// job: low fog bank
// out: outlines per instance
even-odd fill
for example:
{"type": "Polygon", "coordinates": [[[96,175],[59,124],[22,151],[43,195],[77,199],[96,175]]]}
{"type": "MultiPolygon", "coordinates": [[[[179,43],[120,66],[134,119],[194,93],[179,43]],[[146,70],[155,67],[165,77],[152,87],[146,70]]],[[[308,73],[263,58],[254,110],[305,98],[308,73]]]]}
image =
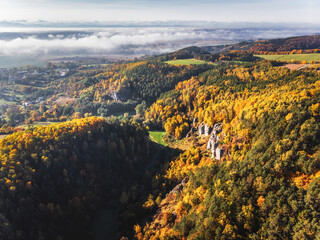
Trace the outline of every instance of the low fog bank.
{"type": "Polygon", "coordinates": [[[233,29],[218,29],[186,27],[132,27],[128,28],[63,29],[36,29],[22,31],[18,32],[14,31],[0,31],[0,55],[5,56],[20,55],[44,56],[101,55],[106,54],[150,55],[173,51],[187,46],[194,45],[198,46],[223,44],[248,40],[277,38],[306,35],[319,33],[320,29],[278,29],[253,28],[233,29]]]}

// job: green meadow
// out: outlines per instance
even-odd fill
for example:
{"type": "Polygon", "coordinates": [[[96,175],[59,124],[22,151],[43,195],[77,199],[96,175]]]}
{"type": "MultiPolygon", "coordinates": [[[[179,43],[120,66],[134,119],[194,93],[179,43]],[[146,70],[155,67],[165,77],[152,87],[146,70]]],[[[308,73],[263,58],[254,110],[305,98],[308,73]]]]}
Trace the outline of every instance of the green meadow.
{"type": "Polygon", "coordinates": [[[320,63],[320,53],[314,53],[312,54],[298,54],[280,55],[255,55],[256,57],[260,57],[269,60],[275,60],[288,62],[292,60],[302,61],[306,61],[309,63],[312,61],[319,61],[320,63]]]}
{"type": "Polygon", "coordinates": [[[174,60],[166,61],[166,63],[173,65],[195,65],[208,64],[208,62],[202,60],[192,59],[177,59],[179,60],[174,60]]]}
{"type": "Polygon", "coordinates": [[[167,146],[167,145],[165,142],[164,144],[163,137],[165,134],[165,132],[163,131],[149,131],[150,137],[151,140],[158,143],[159,144],[164,145],[162,146],[167,146]]]}

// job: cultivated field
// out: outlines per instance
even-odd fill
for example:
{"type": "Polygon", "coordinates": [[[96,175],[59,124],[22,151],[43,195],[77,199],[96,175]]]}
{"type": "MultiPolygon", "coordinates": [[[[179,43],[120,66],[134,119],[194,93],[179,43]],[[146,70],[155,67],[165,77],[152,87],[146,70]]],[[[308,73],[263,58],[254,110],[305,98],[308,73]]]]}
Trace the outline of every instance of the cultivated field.
{"type": "Polygon", "coordinates": [[[280,67],[282,67],[287,68],[291,70],[298,70],[307,66],[306,64],[286,64],[280,67]]]}
{"type": "Polygon", "coordinates": [[[17,103],[13,101],[8,101],[6,100],[0,99],[0,105],[6,104],[9,105],[17,103]]]}
{"type": "Polygon", "coordinates": [[[180,59],[176,60],[166,61],[166,63],[174,65],[195,65],[206,64],[210,64],[207,62],[202,60],[190,59],[180,59]]]}
{"type": "Polygon", "coordinates": [[[57,104],[64,105],[69,103],[73,103],[76,99],[75,98],[67,97],[63,96],[62,98],[62,96],[60,97],[55,101],[57,104]]]}
{"type": "Polygon", "coordinates": [[[298,54],[280,55],[254,55],[268,60],[276,60],[283,61],[287,62],[293,60],[301,61],[305,61],[309,63],[312,61],[316,61],[320,62],[320,53],[316,53],[312,54],[298,54]]]}

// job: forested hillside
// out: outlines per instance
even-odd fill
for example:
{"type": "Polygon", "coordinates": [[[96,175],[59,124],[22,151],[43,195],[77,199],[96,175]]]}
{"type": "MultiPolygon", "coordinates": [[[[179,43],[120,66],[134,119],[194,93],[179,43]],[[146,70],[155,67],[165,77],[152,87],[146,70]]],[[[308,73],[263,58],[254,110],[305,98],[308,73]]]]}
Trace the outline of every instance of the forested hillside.
{"type": "Polygon", "coordinates": [[[154,61],[145,62],[141,62],[124,64],[111,66],[102,72],[92,71],[84,72],[67,82],[64,82],[58,86],[61,91],[67,92],[69,95],[79,99],[82,104],[89,102],[102,102],[109,99],[120,100],[123,102],[130,100],[144,100],[148,102],[154,102],[161,93],[165,92],[174,88],[175,84],[180,81],[189,79],[190,77],[198,74],[210,69],[210,66],[203,65],[199,66],[175,66],[166,64],[162,64],[154,61]]]}
{"type": "Polygon", "coordinates": [[[282,68],[275,68],[266,62],[242,67],[212,70],[200,76],[178,84],[175,89],[162,97],[146,113],[146,118],[155,124],[163,124],[167,134],[184,141],[194,138],[194,147],[172,162],[164,178],[184,183],[177,191],[173,191],[159,204],[160,209],[154,219],[143,228],[136,226],[136,238],[141,239],[265,239],[315,239],[319,234],[318,220],[320,216],[318,193],[320,189],[319,181],[320,171],[320,75],[315,72],[290,71],[282,68]],[[211,129],[218,123],[223,125],[217,143],[224,150],[221,160],[211,159],[206,147],[210,136],[200,135],[196,130],[189,138],[184,139],[191,126],[201,128],[200,122],[207,124],[211,129]],[[196,123],[191,122],[195,117],[196,123]]]}
{"type": "MultiPolygon", "coordinates": [[[[320,75],[317,63],[302,65],[293,70],[279,62],[264,60],[252,54],[268,51],[267,54],[310,52],[318,52],[318,36],[303,37],[234,44],[223,52],[210,53],[221,47],[204,48],[190,47],[175,52],[147,58],[95,67],[87,66],[73,66],[73,71],[64,77],[54,78],[58,67],[50,66],[51,76],[41,81],[42,86],[29,89],[21,105],[1,105],[0,133],[14,133],[0,140],[0,239],[107,239],[193,239],[317,239],[320,235],[320,137],[320,75]],[[99,235],[99,225],[108,230],[103,235],[99,235]]],[[[6,95],[12,85],[19,89],[12,81],[2,80],[6,95]]]]}
{"type": "MultiPolygon", "coordinates": [[[[145,175],[145,166],[151,163],[154,151],[149,142],[146,131],[135,125],[124,123],[108,123],[101,118],[92,117],[43,127],[32,128],[23,132],[14,133],[0,142],[0,151],[1,159],[0,166],[1,176],[0,183],[1,189],[0,214],[1,218],[0,229],[0,239],[89,239],[93,237],[91,229],[93,221],[101,207],[110,205],[110,201],[116,203],[125,187],[145,181],[149,178],[145,175]]],[[[144,191],[148,188],[146,183],[144,191]]]]}

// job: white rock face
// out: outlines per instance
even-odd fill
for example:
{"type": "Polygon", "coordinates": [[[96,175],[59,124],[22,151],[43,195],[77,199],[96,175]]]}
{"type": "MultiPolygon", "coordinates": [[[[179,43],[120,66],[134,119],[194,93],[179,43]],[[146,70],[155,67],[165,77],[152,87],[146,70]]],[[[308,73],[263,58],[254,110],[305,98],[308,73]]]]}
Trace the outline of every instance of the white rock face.
{"type": "Polygon", "coordinates": [[[211,129],[209,124],[203,123],[199,124],[197,128],[195,127],[196,125],[196,118],[194,118],[192,123],[191,128],[186,137],[190,137],[193,132],[194,131],[198,130],[198,135],[201,136],[203,135],[208,136],[210,135],[206,148],[211,151],[211,157],[212,159],[221,160],[222,157],[224,152],[219,142],[220,139],[218,135],[222,130],[223,126],[223,123],[216,123],[213,128],[211,134],[210,133],[211,129]]]}
{"type": "Polygon", "coordinates": [[[216,160],[220,160],[222,158],[223,154],[223,149],[222,149],[218,147],[216,149],[216,160]]]}
{"type": "Polygon", "coordinates": [[[218,134],[222,131],[222,123],[219,123],[215,124],[211,133],[207,146],[207,150],[211,149],[211,156],[212,160],[214,157],[216,160],[220,160],[222,158],[223,154],[223,150],[220,146],[219,148],[219,138],[218,134]]]}
{"type": "Polygon", "coordinates": [[[205,127],[203,123],[202,123],[198,126],[198,130],[199,136],[202,136],[204,134],[205,130],[204,129],[205,127]]]}
{"type": "Polygon", "coordinates": [[[205,136],[209,136],[210,126],[207,124],[205,124],[204,128],[204,132],[205,136]]]}
{"type": "Polygon", "coordinates": [[[186,138],[190,137],[193,133],[193,131],[197,128],[195,126],[197,121],[196,118],[194,118],[192,123],[190,131],[187,133],[186,138]]]}

